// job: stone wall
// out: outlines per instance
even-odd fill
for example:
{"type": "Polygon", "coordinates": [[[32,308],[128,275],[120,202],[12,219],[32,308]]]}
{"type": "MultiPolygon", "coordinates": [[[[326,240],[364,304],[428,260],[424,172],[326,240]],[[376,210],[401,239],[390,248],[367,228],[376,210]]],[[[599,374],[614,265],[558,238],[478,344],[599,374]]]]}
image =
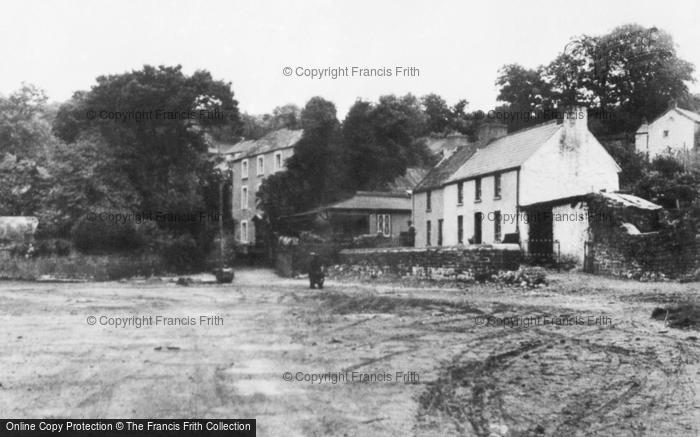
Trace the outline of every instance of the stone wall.
{"type": "Polygon", "coordinates": [[[694,270],[700,260],[700,237],[696,236],[689,244],[682,244],[666,233],[662,231],[637,234],[629,234],[622,230],[615,235],[609,235],[604,239],[598,239],[589,247],[591,251],[593,272],[598,273],[637,279],[667,277],[677,277],[694,270]]]}
{"type": "Polygon", "coordinates": [[[414,248],[358,249],[344,249],[338,255],[339,264],[332,269],[331,274],[364,277],[394,276],[403,277],[409,276],[418,278],[470,280],[489,275],[502,270],[517,270],[521,259],[521,251],[517,244],[498,244],[490,245],[414,248]]]}

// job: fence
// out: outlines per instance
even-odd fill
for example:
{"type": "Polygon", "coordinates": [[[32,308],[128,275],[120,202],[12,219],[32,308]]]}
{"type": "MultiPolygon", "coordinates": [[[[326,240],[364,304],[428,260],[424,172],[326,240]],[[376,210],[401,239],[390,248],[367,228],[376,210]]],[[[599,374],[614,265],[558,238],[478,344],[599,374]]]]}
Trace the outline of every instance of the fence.
{"type": "Polygon", "coordinates": [[[521,251],[524,258],[534,262],[542,262],[546,263],[551,262],[558,264],[560,263],[561,253],[560,241],[553,239],[523,239],[521,242],[521,251]]]}

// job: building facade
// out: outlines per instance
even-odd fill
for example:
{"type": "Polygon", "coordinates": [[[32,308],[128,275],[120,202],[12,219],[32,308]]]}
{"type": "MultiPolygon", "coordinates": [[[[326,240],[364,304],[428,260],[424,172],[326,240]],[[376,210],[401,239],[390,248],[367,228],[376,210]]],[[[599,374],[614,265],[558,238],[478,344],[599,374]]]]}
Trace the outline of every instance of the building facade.
{"type": "Polygon", "coordinates": [[[665,153],[684,154],[696,151],[700,146],[700,114],[676,107],[672,107],[656,119],[650,123],[643,123],[635,134],[635,148],[637,152],[644,153],[650,159],[665,153]]]}
{"type": "MultiPolygon", "coordinates": [[[[572,223],[554,225],[552,205],[547,205],[544,216],[550,219],[532,220],[537,209],[526,210],[525,206],[594,192],[618,190],[618,166],[587,128],[587,115],[585,109],[577,109],[568,113],[562,124],[554,121],[506,135],[501,135],[459,150],[438,164],[415,189],[413,215],[416,228],[416,246],[420,247],[445,245],[490,244],[506,242],[535,242],[546,241],[545,246],[534,249],[552,253],[556,229],[565,230],[572,223]]],[[[579,243],[568,244],[563,237],[559,244],[565,243],[565,249],[579,254],[579,243]]]]}
{"type": "MultiPolygon", "coordinates": [[[[294,147],[303,134],[302,130],[281,129],[269,133],[258,140],[245,140],[235,144],[221,147],[221,152],[225,157],[232,174],[232,214],[235,224],[234,234],[236,242],[242,247],[250,247],[262,244],[262,236],[257,224],[261,217],[257,204],[257,194],[265,177],[285,169],[286,165],[286,160],[294,154],[294,147]]],[[[216,153],[216,149],[212,149],[211,153],[216,153]]]]}

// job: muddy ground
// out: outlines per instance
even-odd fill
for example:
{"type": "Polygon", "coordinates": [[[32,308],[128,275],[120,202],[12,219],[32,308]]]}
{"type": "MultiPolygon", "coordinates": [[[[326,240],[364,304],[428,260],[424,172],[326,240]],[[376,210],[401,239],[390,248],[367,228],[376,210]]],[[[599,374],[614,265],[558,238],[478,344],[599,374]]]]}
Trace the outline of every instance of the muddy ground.
{"type": "Polygon", "coordinates": [[[157,281],[75,284],[0,283],[0,416],[8,418],[256,418],[260,436],[407,435],[526,436],[530,435],[671,436],[700,436],[700,344],[698,331],[675,329],[649,317],[654,308],[680,302],[700,303],[697,284],[645,283],[607,279],[578,273],[553,275],[549,286],[532,290],[486,285],[455,288],[328,282],[325,290],[309,290],[303,280],[280,279],[268,270],[239,270],[234,285],[193,285],[188,287],[157,281]],[[152,316],[196,318],[192,325],[167,326],[117,327],[102,325],[103,317],[152,316]],[[88,325],[88,316],[96,316],[96,325],[88,325]],[[222,317],[207,322],[199,316],[222,317]],[[323,381],[303,381],[313,375],[323,381]]]}

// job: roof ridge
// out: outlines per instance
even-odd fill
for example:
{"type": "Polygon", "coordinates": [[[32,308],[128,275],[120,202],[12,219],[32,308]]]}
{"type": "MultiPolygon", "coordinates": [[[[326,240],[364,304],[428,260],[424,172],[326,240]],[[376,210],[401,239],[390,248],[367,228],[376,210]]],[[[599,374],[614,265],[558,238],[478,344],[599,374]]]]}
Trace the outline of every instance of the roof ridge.
{"type": "Polygon", "coordinates": [[[687,109],[678,107],[677,107],[672,108],[680,112],[680,114],[688,118],[689,118],[693,119],[687,114],[685,112],[692,114],[698,118],[697,120],[691,120],[697,123],[700,123],[700,113],[687,109]]]}
{"type": "Polygon", "coordinates": [[[555,119],[548,121],[531,126],[525,127],[510,133],[502,137],[497,138],[496,140],[527,131],[537,128],[539,128],[552,124],[559,124],[559,120],[555,119]]]}

